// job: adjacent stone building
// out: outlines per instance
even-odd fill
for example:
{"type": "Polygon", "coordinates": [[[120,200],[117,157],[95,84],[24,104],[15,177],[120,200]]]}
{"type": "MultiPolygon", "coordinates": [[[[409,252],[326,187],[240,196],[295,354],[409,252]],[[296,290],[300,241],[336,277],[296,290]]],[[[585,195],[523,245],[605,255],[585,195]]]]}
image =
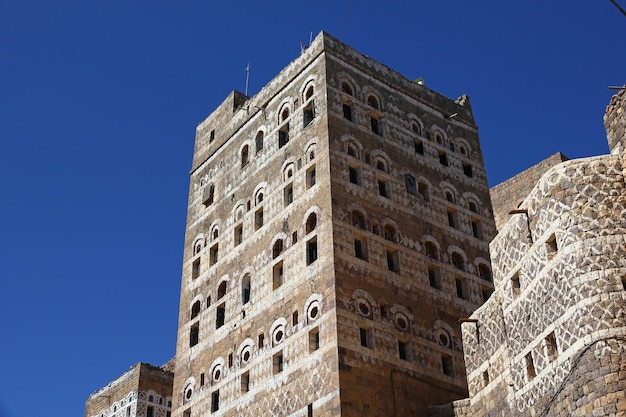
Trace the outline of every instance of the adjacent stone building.
{"type": "Polygon", "coordinates": [[[159,367],[140,362],[131,367],[128,371],[105,387],[90,395],[86,402],[85,417],[170,417],[172,406],[172,389],[174,376],[170,369],[170,364],[159,367]]]}
{"type": "Polygon", "coordinates": [[[613,97],[605,115],[605,125],[611,154],[554,163],[554,156],[495,188],[504,195],[511,185],[510,195],[519,194],[525,176],[534,177],[539,169],[545,173],[527,189],[519,205],[510,213],[491,245],[496,290],[489,300],[463,324],[463,342],[470,394],[469,399],[433,409],[433,415],[466,417],[497,416],[626,416],[626,181],[626,156],[623,145],[626,135],[626,89],[613,97]]]}

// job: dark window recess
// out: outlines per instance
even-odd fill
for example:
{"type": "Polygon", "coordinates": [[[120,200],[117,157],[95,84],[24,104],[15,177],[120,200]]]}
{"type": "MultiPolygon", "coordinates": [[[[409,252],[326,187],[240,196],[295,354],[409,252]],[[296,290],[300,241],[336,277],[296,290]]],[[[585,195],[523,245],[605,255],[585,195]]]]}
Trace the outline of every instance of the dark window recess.
{"type": "Polygon", "coordinates": [[[207,206],[211,205],[214,201],[214,197],[215,189],[214,185],[210,185],[206,187],[205,186],[203,193],[203,197],[202,201],[203,205],[207,206]]]}
{"type": "Polygon", "coordinates": [[[289,124],[287,123],[279,130],[278,134],[279,144],[279,148],[281,148],[286,145],[289,141],[289,124]]]}
{"type": "Polygon", "coordinates": [[[255,141],[256,152],[258,153],[259,152],[263,149],[264,143],[264,134],[261,130],[257,135],[255,141]]]}
{"type": "Polygon", "coordinates": [[[407,344],[404,342],[400,342],[399,340],[398,344],[399,358],[403,360],[408,360],[407,348],[407,344]]]}
{"type": "Polygon", "coordinates": [[[428,273],[429,283],[431,287],[438,289],[440,288],[438,275],[437,274],[437,270],[433,267],[428,267],[428,273]]]}
{"type": "Polygon", "coordinates": [[[146,417],[154,417],[154,407],[152,406],[148,406],[146,412],[146,417]]]}
{"type": "Polygon", "coordinates": [[[394,251],[387,250],[387,266],[389,271],[396,272],[396,274],[399,270],[398,253],[394,251]]]}
{"type": "Polygon", "coordinates": [[[275,375],[283,371],[283,366],[284,366],[283,362],[283,358],[282,351],[273,356],[273,374],[275,375]]]}
{"type": "Polygon", "coordinates": [[[192,266],[192,279],[195,279],[199,277],[200,273],[200,258],[194,260],[192,266]]]}
{"type": "Polygon", "coordinates": [[[371,329],[361,328],[359,329],[360,333],[360,340],[361,346],[369,348],[372,348],[371,333],[371,329]]]}
{"type": "Polygon", "coordinates": [[[367,253],[365,245],[363,241],[359,239],[355,238],[354,240],[354,244],[355,256],[356,257],[362,260],[367,260],[367,253]]]}
{"type": "Polygon", "coordinates": [[[448,160],[447,155],[446,153],[441,151],[440,153],[439,151],[439,160],[441,165],[448,166],[448,160]]]}
{"type": "Polygon", "coordinates": [[[211,130],[209,140],[210,144],[211,143],[214,141],[215,137],[215,130],[211,130]]]}
{"type": "Polygon", "coordinates": [[[316,238],[309,240],[307,243],[307,265],[311,264],[317,260],[317,239],[316,238]]]}
{"type": "Polygon", "coordinates": [[[314,112],[313,103],[312,100],[308,106],[304,108],[303,113],[303,127],[305,127],[309,125],[314,118],[315,117],[314,112]]]}
{"type": "Polygon", "coordinates": [[[415,177],[410,174],[405,174],[405,184],[407,191],[408,192],[412,194],[417,194],[417,185],[415,177]]]}
{"type": "Polygon", "coordinates": [[[389,183],[388,181],[382,180],[378,180],[378,184],[379,194],[380,195],[386,198],[390,198],[390,194],[389,187],[390,189],[389,183]]]}
{"type": "Polygon", "coordinates": [[[306,184],[307,188],[310,188],[316,184],[316,173],[315,166],[313,166],[307,170],[306,179],[306,184]]]}
{"type": "Polygon", "coordinates": [[[379,121],[378,119],[374,117],[370,117],[371,131],[376,134],[380,134],[380,130],[379,121]]]}
{"type": "Polygon", "coordinates": [[[352,121],[352,107],[349,105],[345,103],[343,105],[343,116],[346,120],[351,121],[352,121]]]}
{"type": "Polygon", "coordinates": [[[211,394],[211,412],[215,412],[219,410],[219,389],[211,394]]]}
{"type": "Polygon", "coordinates": [[[255,212],[255,228],[256,230],[260,229],[263,225],[264,223],[263,212],[263,208],[261,208],[255,212]]]}
{"type": "Polygon", "coordinates": [[[312,352],[318,350],[320,345],[319,331],[317,327],[316,328],[310,331],[309,334],[309,352],[312,352]]]}
{"type": "Polygon", "coordinates": [[[224,325],[225,321],[225,304],[221,304],[223,305],[218,306],[216,310],[216,329],[220,328],[224,325]]]}
{"type": "Polygon", "coordinates": [[[313,404],[308,404],[307,409],[307,417],[313,417],[313,404]]]}
{"type": "Polygon", "coordinates": [[[417,154],[424,155],[424,147],[422,142],[418,140],[415,140],[414,143],[414,150],[417,154]]]}
{"type": "Polygon", "coordinates": [[[190,347],[197,345],[199,341],[199,324],[197,323],[191,327],[190,330],[190,347]]]}
{"type": "Polygon", "coordinates": [[[349,179],[351,183],[355,184],[360,185],[360,176],[357,168],[353,167],[349,167],[349,179]]]}
{"type": "Polygon", "coordinates": [[[462,279],[457,278],[455,279],[456,289],[456,293],[458,298],[464,299],[465,297],[464,280],[462,279]]]}
{"type": "Polygon", "coordinates": [[[447,355],[442,355],[441,359],[442,363],[442,370],[445,375],[450,376],[454,376],[454,370],[453,366],[452,357],[447,355]]]}
{"type": "Polygon", "coordinates": [[[463,163],[463,171],[465,175],[469,177],[473,177],[473,174],[472,165],[463,163]]]}

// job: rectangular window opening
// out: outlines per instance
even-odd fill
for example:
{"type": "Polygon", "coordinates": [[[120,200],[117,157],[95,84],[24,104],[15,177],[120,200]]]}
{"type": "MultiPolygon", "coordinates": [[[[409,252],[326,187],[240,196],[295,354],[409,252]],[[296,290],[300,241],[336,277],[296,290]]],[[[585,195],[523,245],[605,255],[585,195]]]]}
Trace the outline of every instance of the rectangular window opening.
{"type": "Polygon", "coordinates": [[[349,169],[349,182],[357,185],[361,185],[361,178],[360,171],[358,168],[350,166],[349,169]]]}
{"type": "Polygon", "coordinates": [[[273,356],[273,374],[275,375],[283,371],[284,364],[283,361],[283,356],[282,351],[280,351],[273,356]]]}
{"type": "Polygon", "coordinates": [[[366,243],[364,238],[359,238],[355,237],[354,240],[354,246],[355,256],[359,259],[367,261],[368,260],[366,243]]]}
{"type": "Polygon", "coordinates": [[[241,375],[241,392],[244,393],[249,392],[249,372],[245,372],[245,373],[241,375]]]}
{"type": "Polygon", "coordinates": [[[532,352],[529,352],[525,357],[526,371],[527,377],[529,381],[535,378],[536,377],[536,373],[534,365],[533,357],[532,356],[532,352]]]}
{"type": "Polygon", "coordinates": [[[294,197],[293,192],[293,184],[288,184],[284,189],[284,206],[288,206],[289,205],[293,202],[294,197]]]}
{"type": "Polygon", "coordinates": [[[307,243],[307,265],[311,264],[317,260],[317,239],[316,237],[312,239],[310,239],[307,243]]]}
{"type": "Polygon", "coordinates": [[[222,304],[216,308],[216,329],[218,329],[222,327],[225,323],[225,303],[222,304]]]}
{"type": "Polygon", "coordinates": [[[308,126],[314,118],[314,114],[313,103],[312,100],[303,110],[303,128],[308,126]]]}
{"type": "Polygon", "coordinates": [[[309,331],[309,351],[310,353],[315,351],[319,349],[320,343],[319,332],[319,328],[317,327],[309,331]]]}
{"type": "Polygon", "coordinates": [[[286,123],[278,132],[279,145],[279,149],[285,146],[289,141],[289,123],[286,123]]]}
{"type": "Polygon", "coordinates": [[[455,280],[456,289],[456,293],[457,297],[461,299],[465,299],[467,295],[466,282],[465,278],[456,277],[455,280]]]}
{"type": "Polygon", "coordinates": [[[242,243],[243,237],[243,225],[239,224],[241,225],[236,226],[234,230],[234,242],[235,246],[237,246],[242,243]]]}
{"type": "Polygon", "coordinates": [[[399,358],[402,360],[408,360],[408,347],[406,342],[398,341],[398,346],[399,358]]]}
{"type": "Polygon", "coordinates": [[[154,406],[148,406],[146,412],[146,417],[154,417],[154,406]]]}
{"type": "Polygon", "coordinates": [[[316,172],[315,165],[314,165],[308,169],[306,173],[306,183],[307,189],[313,187],[316,183],[316,172]]]}
{"type": "Polygon", "coordinates": [[[472,232],[474,237],[480,239],[482,239],[482,229],[479,221],[474,219],[471,220],[472,232]]]}
{"type": "Polygon", "coordinates": [[[441,355],[442,370],[444,374],[445,375],[450,376],[454,376],[454,369],[453,364],[452,357],[448,355],[441,355]]]}
{"type": "Polygon", "coordinates": [[[192,262],[192,279],[196,279],[199,277],[200,273],[200,268],[201,260],[202,259],[198,258],[192,262]]]}
{"type": "Polygon", "coordinates": [[[390,198],[390,186],[389,181],[380,179],[378,181],[378,185],[379,195],[380,195],[386,198],[390,198]]]}
{"type": "Polygon", "coordinates": [[[372,333],[371,329],[363,328],[359,328],[360,334],[360,340],[361,346],[369,348],[373,348],[373,342],[372,333]]]}
{"type": "Polygon", "coordinates": [[[519,294],[521,290],[520,278],[519,271],[512,276],[511,281],[512,291],[514,296],[520,295],[519,294]]]}
{"type": "Polygon", "coordinates": [[[439,153],[439,160],[440,164],[444,166],[448,166],[448,160],[447,155],[445,152],[441,151],[439,153]]]}
{"type": "Polygon", "coordinates": [[[211,412],[215,412],[219,410],[219,390],[217,390],[211,394],[211,412]]]}
{"type": "Polygon", "coordinates": [[[260,229],[263,225],[264,223],[263,213],[263,209],[261,206],[255,213],[255,230],[256,230],[260,229]]]}
{"type": "Polygon", "coordinates": [[[463,164],[463,171],[466,176],[471,178],[473,175],[472,165],[464,163],[463,164]]]}
{"type": "Polygon", "coordinates": [[[405,186],[408,193],[415,195],[417,194],[417,185],[416,180],[414,176],[410,174],[405,174],[405,186]]]}
{"type": "Polygon", "coordinates": [[[456,228],[456,213],[452,210],[449,209],[447,212],[447,217],[449,226],[453,228],[456,228]]]}
{"type": "Polygon", "coordinates": [[[284,282],[283,265],[283,261],[279,261],[273,268],[273,289],[275,290],[281,286],[284,282]]]}
{"type": "Polygon", "coordinates": [[[423,143],[419,140],[415,139],[414,142],[414,152],[420,155],[424,155],[424,148],[423,143]]]}
{"type": "Polygon", "coordinates": [[[352,121],[352,108],[349,104],[343,103],[343,116],[346,120],[351,121],[352,121]]]}
{"type": "Polygon", "coordinates": [[[219,247],[217,243],[212,247],[211,246],[210,252],[209,263],[211,266],[217,263],[218,262],[219,250],[218,251],[219,247]]]}
{"type": "Polygon", "coordinates": [[[259,334],[258,337],[258,346],[259,348],[263,348],[264,346],[264,334],[259,334]]]}
{"type": "Polygon", "coordinates": [[[428,265],[428,274],[429,284],[432,288],[439,289],[440,289],[440,282],[437,269],[433,266],[428,265]]]}
{"type": "Polygon", "coordinates": [[[553,360],[557,359],[558,355],[558,351],[556,338],[554,332],[552,332],[546,337],[545,342],[546,354],[548,358],[553,361],[553,360]]]}
{"type": "Polygon", "coordinates": [[[190,341],[189,346],[192,347],[198,344],[199,342],[199,323],[196,323],[190,327],[190,341]]]}
{"type": "Polygon", "coordinates": [[[308,404],[307,409],[307,417],[313,417],[313,404],[308,404]]]}
{"type": "Polygon", "coordinates": [[[380,135],[380,126],[379,121],[377,118],[372,116],[370,119],[371,131],[376,134],[380,135]]]}
{"type": "Polygon", "coordinates": [[[399,272],[399,268],[398,253],[397,251],[388,249],[386,253],[387,265],[388,270],[397,273],[399,272]]]}

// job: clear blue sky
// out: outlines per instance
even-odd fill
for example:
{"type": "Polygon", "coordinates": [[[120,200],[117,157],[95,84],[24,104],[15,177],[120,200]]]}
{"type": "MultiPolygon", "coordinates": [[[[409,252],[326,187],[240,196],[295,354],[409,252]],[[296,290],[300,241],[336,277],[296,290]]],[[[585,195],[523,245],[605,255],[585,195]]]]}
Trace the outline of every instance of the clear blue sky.
{"type": "Polygon", "coordinates": [[[304,2],[254,1],[56,1],[0,0],[0,417],[81,417],[86,397],[142,360],[159,366],[174,356],[188,184],[195,128],[233,89],[245,90],[245,65],[252,65],[249,93],[254,94],[300,53],[300,44],[323,30],[412,79],[423,77],[427,86],[450,97],[469,94],[478,125],[490,185],[494,185],[558,151],[574,158],[609,153],[601,118],[612,94],[607,87],[626,83],[626,17],[609,1],[421,1],[323,0],[304,2]]]}

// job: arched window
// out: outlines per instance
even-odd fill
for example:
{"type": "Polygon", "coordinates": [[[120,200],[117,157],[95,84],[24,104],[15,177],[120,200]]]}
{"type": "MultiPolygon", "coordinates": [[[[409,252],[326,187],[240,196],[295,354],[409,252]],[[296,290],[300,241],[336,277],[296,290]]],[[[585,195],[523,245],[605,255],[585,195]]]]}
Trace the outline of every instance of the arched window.
{"type": "Polygon", "coordinates": [[[217,227],[215,227],[212,232],[212,239],[217,239],[219,236],[219,231],[217,227]]]}
{"type": "Polygon", "coordinates": [[[305,97],[304,98],[305,104],[303,108],[303,128],[309,125],[315,116],[315,109],[314,100],[312,99],[314,92],[314,86],[310,85],[307,89],[305,93],[305,97]]]}
{"type": "Polygon", "coordinates": [[[346,81],[341,82],[341,86],[342,92],[351,96],[353,96],[354,95],[352,86],[346,81]]]}
{"type": "Polygon", "coordinates": [[[387,223],[384,227],[384,238],[395,243],[397,243],[397,234],[396,230],[392,225],[388,224],[387,223]]]}
{"type": "Polygon", "coordinates": [[[473,201],[469,201],[469,210],[475,213],[479,213],[478,212],[477,204],[473,201]]]}
{"type": "Polygon", "coordinates": [[[317,217],[316,213],[311,213],[308,217],[306,223],[306,234],[310,233],[311,232],[316,228],[317,224],[317,217]]]}
{"type": "Polygon", "coordinates": [[[352,210],[352,225],[357,228],[363,230],[367,229],[366,228],[365,218],[363,214],[359,211],[358,210],[354,210],[353,212],[352,210]]]}
{"type": "Polygon", "coordinates": [[[415,121],[412,121],[411,124],[411,130],[415,133],[421,136],[422,134],[422,128],[420,124],[415,121]]]}
{"type": "Polygon", "coordinates": [[[246,304],[250,301],[251,295],[251,281],[250,274],[245,274],[242,280],[241,288],[242,294],[242,304],[246,304]]]}
{"type": "Polygon", "coordinates": [[[227,287],[226,281],[222,281],[218,287],[217,295],[217,299],[219,300],[224,297],[224,296],[226,293],[226,285],[227,287]]]}
{"type": "Polygon", "coordinates": [[[259,191],[256,196],[256,200],[255,204],[257,205],[261,203],[262,202],[264,197],[263,192],[264,191],[259,191]]]}
{"type": "Polygon", "coordinates": [[[451,257],[452,264],[458,269],[462,271],[465,271],[465,262],[463,257],[460,253],[456,252],[452,252],[451,257]]]}
{"type": "Polygon", "coordinates": [[[277,258],[283,251],[283,240],[281,239],[277,239],[273,246],[272,253],[273,259],[277,258]]]}
{"type": "Polygon", "coordinates": [[[379,158],[376,162],[376,168],[384,172],[388,173],[388,169],[387,164],[385,160],[379,158]]]}
{"type": "Polygon", "coordinates": [[[439,260],[439,252],[437,247],[433,242],[427,241],[424,245],[425,253],[428,257],[435,260],[439,260]]]}
{"type": "Polygon", "coordinates": [[[376,97],[372,95],[369,95],[367,99],[367,104],[371,107],[377,110],[379,109],[379,105],[378,101],[376,97]]]}
{"type": "Polygon", "coordinates": [[[248,145],[246,145],[242,148],[241,153],[241,166],[242,168],[248,164],[249,160],[249,149],[248,145]]]}
{"type": "Polygon", "coordinates": [[[192,305],[191,312],[191,317],[189,318],[193,319],[195,318],[199,315],[201,308],[201,304],[199,300],[192,305]]]}
{"type": "Polygon", "coordinates": [[[488,265],[482,263],[478,265],[479,275],[481,278],[491,282],[492,280],[492,274],[491,270],[488,265]]]}
{"type": "Polygon", "coordinates": [[[264,133],[263,131],[259,131],[256,136],[255,141],[256,153],[260,152],[263,148],[264,144],[264,133]]]}
{"type": "Polygon", "coordinates": [[[347,146],[347,154],[355,158],[360,159],[360,152],[358,147],[353,143],[348,143],[347,146]]]}

